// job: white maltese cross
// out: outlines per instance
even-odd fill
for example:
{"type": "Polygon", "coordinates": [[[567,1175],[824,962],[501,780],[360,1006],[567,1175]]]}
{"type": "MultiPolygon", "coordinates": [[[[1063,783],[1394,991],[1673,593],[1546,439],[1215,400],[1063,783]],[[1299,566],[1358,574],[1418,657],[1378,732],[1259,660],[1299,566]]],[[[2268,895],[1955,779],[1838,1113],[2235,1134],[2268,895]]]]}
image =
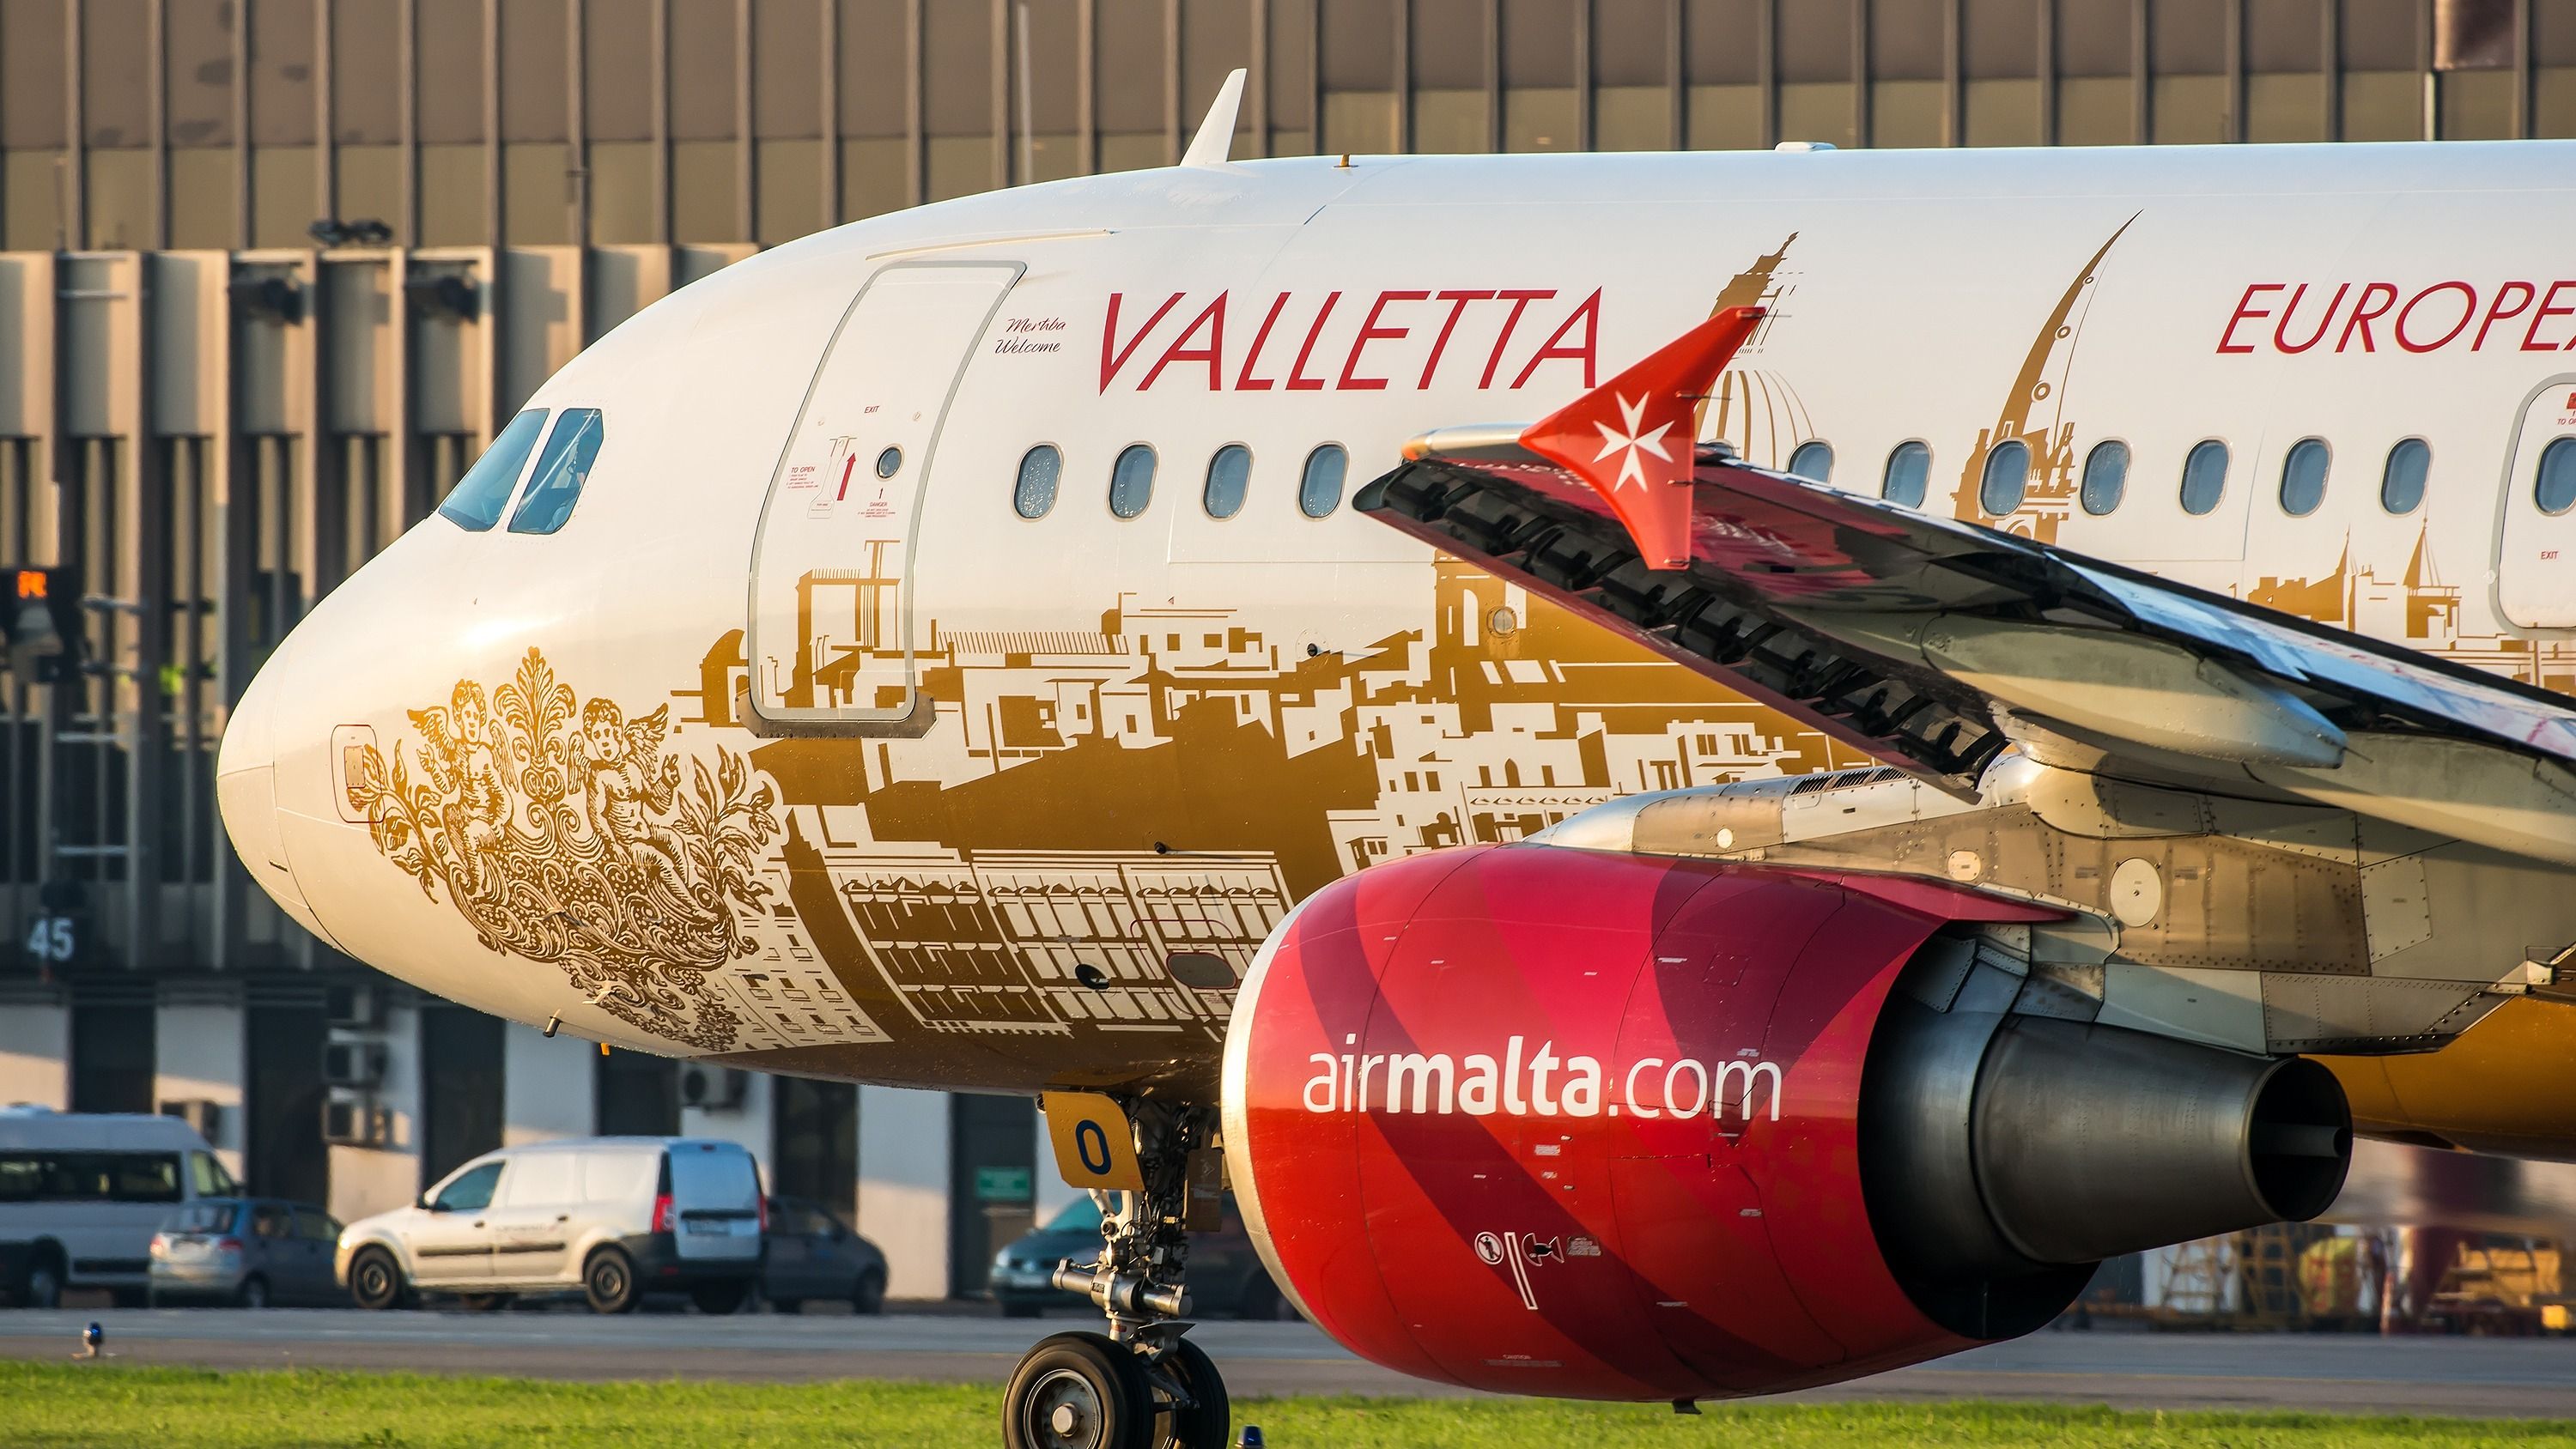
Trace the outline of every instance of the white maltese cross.
{"type": "Polygon", "coordinates": [[[1624,488],[1633,479],[1641,488],[1645,482],[1640,453],[1650,453],[1659,460],[1670,462],[1672,457],[1663,439],[1673,424],[1669,422],[1660,423],[1651,430],[1640,431],[1651,394],[1641,395],[1633,404],[1625,397],[1613,393],[1623,420],[1624,432],[1604,422],[1595,422],[1604,442],[1594,461],[1607,460],[1615,454],[1624,454],[1613,488],[1624,488]]]}

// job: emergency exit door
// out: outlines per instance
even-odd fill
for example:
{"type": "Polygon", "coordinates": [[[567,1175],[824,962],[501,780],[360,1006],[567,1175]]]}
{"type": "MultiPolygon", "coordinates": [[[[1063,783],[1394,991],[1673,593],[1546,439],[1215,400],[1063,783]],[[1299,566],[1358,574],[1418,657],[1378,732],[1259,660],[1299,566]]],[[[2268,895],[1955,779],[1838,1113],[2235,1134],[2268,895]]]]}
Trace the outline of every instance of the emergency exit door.
{"type": "Polygon", "coordinates": [[[868,280],[828,344],[770,482],[754,547],[747,614],[748,724],[784,732],[917,735],[928,730],[933,712],[918,690],[912,624],[913,566],[942,423],[960,377],[998,306],[1023,269],[1017,262],[933,262],[890,264],[868,280]]]}
{"type": "Polygon", "coordinates": [[[2525,628],[2576,628],[2576,373],[2551,379],[2525,403],[2508,456],[2503,485],[2502,516],[2497,536],[2497,607],[2508,621],[2525,628]]]}

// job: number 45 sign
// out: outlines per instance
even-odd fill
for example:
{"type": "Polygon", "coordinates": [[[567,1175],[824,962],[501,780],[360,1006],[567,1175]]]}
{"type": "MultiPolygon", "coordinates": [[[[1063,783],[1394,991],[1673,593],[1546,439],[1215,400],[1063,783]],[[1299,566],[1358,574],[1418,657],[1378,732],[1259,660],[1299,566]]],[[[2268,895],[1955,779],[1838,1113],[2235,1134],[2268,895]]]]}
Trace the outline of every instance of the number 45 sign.
{"type": "Polygon", "coordinates": [[[23,945],[29,961],[42,965],[61,965],[70,963],[77,953],[78,939],[75,918],[65,915],[39,915],[32,920],[23,945]]]}

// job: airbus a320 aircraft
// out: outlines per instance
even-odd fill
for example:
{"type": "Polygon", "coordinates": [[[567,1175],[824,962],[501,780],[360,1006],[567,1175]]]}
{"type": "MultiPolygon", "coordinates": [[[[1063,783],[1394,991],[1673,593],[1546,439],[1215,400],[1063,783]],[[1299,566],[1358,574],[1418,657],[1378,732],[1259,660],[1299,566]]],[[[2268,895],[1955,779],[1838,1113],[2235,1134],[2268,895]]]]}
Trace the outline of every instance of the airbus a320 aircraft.
{"type": "Polygon", "coordinates": [[[1837,1381],[2028,1330],[2058,1313],[2105,1256],[2323,1210],[2342,1181],[2354,1133],[2547,1156],[2576,1148],[2568,957],[2576,936],[2576,567],[2576,281],[2561,275],[2576,216],[2566,144],[1228,160],[1233,86],[1179,167],[986,194],[842,227],[749,260],[647,309],[551,378],[432,516],[323,601],[261,672],[225,734],[219,792],[233,840],[282,908],[347,953],[447,998],[622,1046],[820,1077],[1044,1096],[1067,1177],[1115,1196],[1099,1261],[1056,1271],[1110,1320],[1033,1349],[1004,1404],[1009,1445],[1223,1444],[1227,1398],[1187,1329],[1186,1222],[1229,1182],[1277,1284],[1336,1340],[1408,1374],[1500,1392],[1681,1403],[1837,1381]]]}

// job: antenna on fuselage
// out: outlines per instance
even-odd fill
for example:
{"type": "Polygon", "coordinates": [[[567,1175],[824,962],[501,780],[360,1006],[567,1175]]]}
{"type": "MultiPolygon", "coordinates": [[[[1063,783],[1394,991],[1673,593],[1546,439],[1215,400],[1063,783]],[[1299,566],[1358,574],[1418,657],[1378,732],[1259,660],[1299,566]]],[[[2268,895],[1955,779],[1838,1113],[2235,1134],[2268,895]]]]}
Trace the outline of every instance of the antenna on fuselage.
{"type": "Polygon", "coordinates": [[[1181,160],[1182,166],[1217,167],[1228,163],[1247,75],[1247,70],[1237,68],[1227,77],[1181,160]]]}

